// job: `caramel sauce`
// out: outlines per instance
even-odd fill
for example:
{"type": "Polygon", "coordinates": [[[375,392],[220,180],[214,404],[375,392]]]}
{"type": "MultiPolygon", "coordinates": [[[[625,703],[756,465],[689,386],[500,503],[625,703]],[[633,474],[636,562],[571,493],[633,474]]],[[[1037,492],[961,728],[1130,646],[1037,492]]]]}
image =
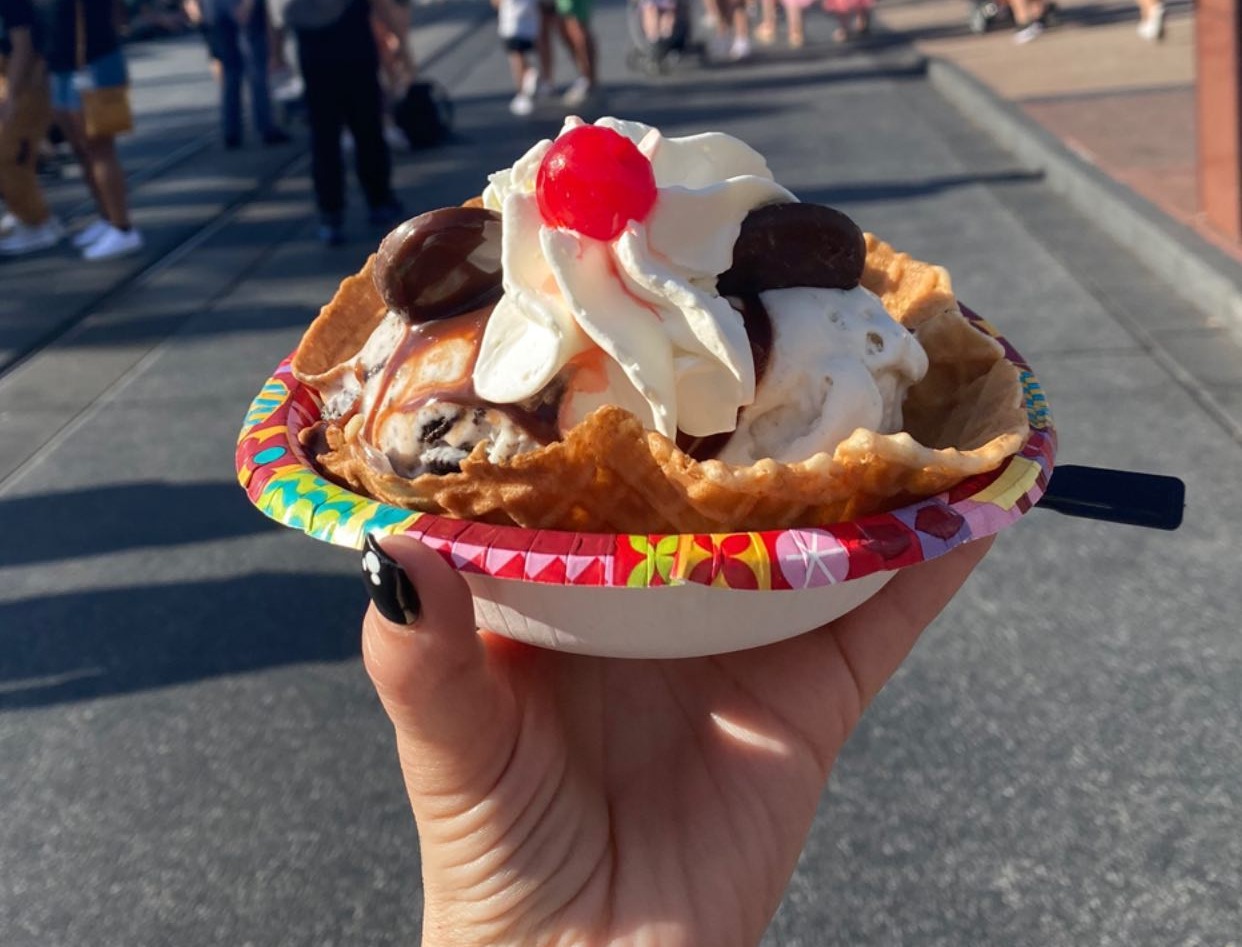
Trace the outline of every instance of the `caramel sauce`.
{"type": "Polygon", "coordinates": [[[469,312],[431,322],[407,323],[402,337],[381,369],[373,407],[363,428],[362,437],[374,445],[376,432],[395,414],[412,414],[429,402],[440,401],[468,408],[499,410],[537,442],[546,444],[561,439],[557,419],[564,390],[563,382],[555,380],[533,399],[517,404],[499,404],[487,401],[478,396],[473,383],[473,374],[485,325],[494,307],[494,302],[469,312]],[[397,402],[393,397],[393,387],[402,368],[421,364],[437,347],[461,342],[470,347],[470,353],[456,382],[437,385],[425,385],[411,398],[397,402]]]}

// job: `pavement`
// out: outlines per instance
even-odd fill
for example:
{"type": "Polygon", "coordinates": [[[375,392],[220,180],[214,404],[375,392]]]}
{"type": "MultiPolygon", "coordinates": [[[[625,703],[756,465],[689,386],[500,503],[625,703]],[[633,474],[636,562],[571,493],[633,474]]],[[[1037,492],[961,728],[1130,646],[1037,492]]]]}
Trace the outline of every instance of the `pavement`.
{"type": "MultiPolygon", "coordinates": [[[[0,523],[0,942],[9,945],[386,945],[418,942],[419,859],[387,728],[358,658],[358,621],[364,602],[352,555],[271,524],[249,506],[231,470],[234,439],[249,400],[341,278],[358,267],[379,238],[351,219],[351,243],[334,251],[316,244],[305,155],[298,147],[225,154],[214,143],[211,87],[195,42],[148,43],[135,59],[139,132],[127,144],[136,219],[149,236],[147,256],[91,269],[65,254],[0,263],[0,523]],[[183,117],[184,157],[170,159],[173,115],[183,117]]],[[[806,50],[768,50],[730,69],[686,63],[661,80],[626,73],[624,7],[604,1],[597,14],[610,113],[646,120],[675,135],[714,127],[747,140],[767,156],[777,178],[805,199],[833,203],[902,249],[948,266],[960,297],[996,324],[1040,373],[1059,429],[1059,461],[1172,474],[1187,481],[1186,524],[1174,534],[1074,520],[1037,509],[1006,534],[870,709],[841,759],[765,945],[1237,945],[1242,866],[1242,647],[1236,541],[1242,527],[1236,472],[1242,459],[1242,347],[1028,162],[968,119],[932,80],[926,53],[899,41],[856,50],[833,47],[827,18],[809,16],[806,50]]],[[[560,121],[551,109],[524,123],[508,115],[509,78],[484,6],[463,0],[421,8],[420,57],[458,102],[458,137],[444,148],[398,157],[396,183],[411,209],[458,203],[560,121]]],[[[71,179],[53,197],[63,211],[82,204],[71,179]]]]}

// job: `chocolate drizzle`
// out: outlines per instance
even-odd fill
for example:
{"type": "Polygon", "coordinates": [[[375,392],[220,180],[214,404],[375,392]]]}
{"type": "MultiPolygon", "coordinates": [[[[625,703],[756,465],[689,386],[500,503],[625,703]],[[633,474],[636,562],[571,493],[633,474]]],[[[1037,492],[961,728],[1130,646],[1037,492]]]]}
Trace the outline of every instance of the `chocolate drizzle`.
{"type": "MultiPolygon", "coordinates": [[[[550,443],[561,438],[557,421],[564,385],[555,380],[537,396],[524,402],[512,404],[491,403],[478,396],[473,383],[473,371],[485,324],[495,304],[491,303],[468,312],[430,322],[409,324],[383,367],[370,414],[363,428],[363,438],[374,444],[375,431],[394,413],[415,413],[420,406],[434,400],[468,409],[489,409],[501,412],[537,442],[550,443]],[[457,380],[419,392],[407,401],[393,404],[389,394],[403,367],[417,364],[435,349],[458,340],[470,347],[470,355],[457,380]]],[[[430,444],[437,439],[437,431],[420,432],[419,440],[430,444]]]]}

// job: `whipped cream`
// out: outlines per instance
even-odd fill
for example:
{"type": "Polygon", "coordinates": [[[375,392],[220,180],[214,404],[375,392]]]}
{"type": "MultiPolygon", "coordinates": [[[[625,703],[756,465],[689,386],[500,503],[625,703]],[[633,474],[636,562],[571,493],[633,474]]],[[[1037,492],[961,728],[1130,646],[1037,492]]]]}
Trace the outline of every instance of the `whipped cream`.
{"type": "MultiPolygon", "coordinates": [[[[567,392],[563,425],[570,425],[606,401],[628,409],[647,427],[675,439],[679,430],[697,437],[733,430],[739,409],[755,398],[755,371],[741,314],[715,292],[715,278],[730,267],[733,246],[747,213],[765,203],[795,201],[793,195],[775,183],[763,157],[739,140],[717,132],[671,139],[645,124],[606,118],[596,122],[630,139],[651,163],[658,197],[643,222],[631,220],[613,240],[600,240],[544,223],[535,193],[536,175],[552,141],[540,141],[510,168],[491,175],[482,203],[504,215],[502,260],[504,293],[486,325],[472,379],[478,396],[501,405],[531,399],[576,358],[583,363],[584,377],[567,392]]],[[[560,134],[584,123],[571,116],[560,134]]]]}

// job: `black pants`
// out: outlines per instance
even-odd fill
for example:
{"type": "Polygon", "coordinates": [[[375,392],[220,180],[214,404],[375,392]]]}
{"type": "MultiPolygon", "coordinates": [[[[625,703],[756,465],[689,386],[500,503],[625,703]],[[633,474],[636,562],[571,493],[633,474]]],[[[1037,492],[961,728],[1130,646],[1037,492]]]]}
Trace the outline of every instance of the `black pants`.
{"type": "Polygon", "coordinates": [[[391,187],[391,157],[383,135],[383,102],[375,65],[367,62],[318,61],[302,55],[300,62],[311,134],[312,176],[319,210],[326,218],[338,218],[345,208],[345,172],[340,138],[343,128],[349,128],[354,141],[356,174],[369,206],[373,209],[391,203],[394,199],[391,187]]]}

